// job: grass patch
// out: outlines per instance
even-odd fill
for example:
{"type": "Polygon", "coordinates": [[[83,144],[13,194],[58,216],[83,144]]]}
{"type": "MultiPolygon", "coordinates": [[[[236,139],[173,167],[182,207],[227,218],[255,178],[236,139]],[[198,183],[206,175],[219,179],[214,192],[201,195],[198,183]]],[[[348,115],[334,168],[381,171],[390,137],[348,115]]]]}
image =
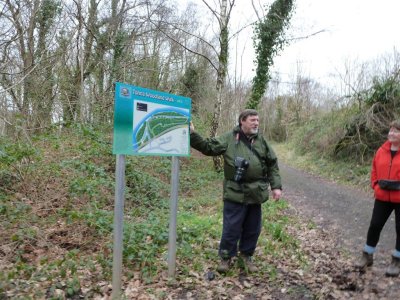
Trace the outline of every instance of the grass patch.
{"type": "MultiPolygon", "coordinates": [[[[0,229],[2,233],[0,244],[0,297],[32,299],[92,298],[110,293],[106,288],[111,281],[112,265],[112,242],[115,171],[115,158],[111,153],[110,129],[98,129],[76,126],[62,131],[52,131],[34,137],[29,151],[23,152],[19,146],[12,151],[11,140],[3,147],[2,176],[9,179],[0,183],[0,229]],[[7,149],[7,157],[3,152],[7,149]]],[[[126,177],[123,256],[125,283],[139,281],[151,295],[169,295],[165,290],[153,288],[154,284],[162,282],[167,271],[171,159],[167,157],[148,157],[128,156],[126,162],[126,177]]],[[[222,228],[222,174],[214,172],[211,158],[192,157],[180,159],[180,173],[177,226],[177,281],[184,285],[193,278],[193,288],[218,262],[218,246],[222,228]]],[[[261,265],[260,276],[267,274],[271,281],[278,275],[274,261],[283,257],[283,252],[297,261],[301,257],[297,240],[287,232],[288,226],[292,226],[296,221],[284,213],[288,206],[283,202],[268,201],[263,207],[263,228],[257,251],[257,262],[261,265]]],[[[232,269],[232,276],[238,273],[238,269],[232,269]]]]}
{"type": "Polygon", "coordinates": [[[295,150],[297,148],[290,143],[273,144],[274,151],[278,154],[279,160],[287,164],[314,174],[323,176],[323,177],[342,184],[354,186],[366,190],[370,188],[369,184],[371,165],[369,164],[364,164],[364,165],[350,161],[336,160],[322,156],[316,152],[311,151],[303,154],[295,150]]]}

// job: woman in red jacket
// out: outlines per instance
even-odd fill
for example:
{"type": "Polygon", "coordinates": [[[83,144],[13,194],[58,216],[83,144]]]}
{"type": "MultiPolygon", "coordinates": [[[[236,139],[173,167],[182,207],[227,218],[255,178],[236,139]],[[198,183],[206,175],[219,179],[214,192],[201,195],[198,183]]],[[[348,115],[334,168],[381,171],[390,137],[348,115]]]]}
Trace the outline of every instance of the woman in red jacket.
{"type": "Polygon", "coordinates": [[[367,240],[363,250],[362,257],[356,264],[356,268],[363,269],[373,264],[373,255],[379,240],[380,234],[384,226],[393,210],[395,211],[396,235],[396,247],[392,254],[392,261],[386,271],[386,276],[397,276],[400,272],[400,150],[400,120],[391,122],[387,141],[378,149],[373,159],[371,174],[371,185],[374,190],[375,201],[371,220],[367,235],[367,240]]]}

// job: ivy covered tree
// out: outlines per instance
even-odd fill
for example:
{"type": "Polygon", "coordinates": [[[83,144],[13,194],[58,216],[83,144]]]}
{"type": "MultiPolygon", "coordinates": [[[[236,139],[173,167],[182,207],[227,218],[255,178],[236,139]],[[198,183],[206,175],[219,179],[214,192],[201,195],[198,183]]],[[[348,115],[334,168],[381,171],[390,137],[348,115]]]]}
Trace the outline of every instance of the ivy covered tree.
{"type": "Polygon", "coordinates": [[[203,60],[195,63],[190,63],[186,69],[183,75],[180,79],[180,84],[179,93],[188,97],[192,98],[192,112],[197,113],[202,101],[202,96],[204,93],[204,88],[207,84],[206,79],[208,75],[207,66],[203,60]]]}
{"type": "Polygon", "coordinates": [[[249,100],[246,105],[246,108],[256,109],[265,91],[268,82],[270,78],[270,69],[273,64],[273,60],[277,53],[283,48],[286,43],[286,40],[283,33],[289,24],[291,18],[294,5],[294,0],[276,0],[270,7],[266,17],[255,25],[255,32],[254,43],[256,55],[256,63],[257,65],[256,74],[252,82],[252,90],[249,100]]]}

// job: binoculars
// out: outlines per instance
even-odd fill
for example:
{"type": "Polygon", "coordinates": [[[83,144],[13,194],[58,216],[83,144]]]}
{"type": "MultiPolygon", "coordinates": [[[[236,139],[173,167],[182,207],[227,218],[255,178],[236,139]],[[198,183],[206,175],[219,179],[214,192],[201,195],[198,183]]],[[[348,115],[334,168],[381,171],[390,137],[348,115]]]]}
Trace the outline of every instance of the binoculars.
{"type": "Polygon", "coordinates": [[[235,170],[234,179],[235,182],[239,182],[242,180],[249,165],[249,161],[241,157],[236,157],[234,161],[235,170]]]}

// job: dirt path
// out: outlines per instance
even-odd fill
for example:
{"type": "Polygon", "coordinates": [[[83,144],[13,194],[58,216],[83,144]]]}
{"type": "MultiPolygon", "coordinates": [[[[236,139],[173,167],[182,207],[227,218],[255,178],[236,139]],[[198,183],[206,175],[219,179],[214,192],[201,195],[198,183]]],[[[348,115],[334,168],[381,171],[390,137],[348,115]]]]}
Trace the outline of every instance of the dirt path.
{"type": "MultiPolygon", "coordinates": [[[[358,255],[364,244],[374,201],[372,192],[369,194],[363,191],[337,184],[280,163],[281,174],[284,188],[284,193],[283,197],[301,214],[313,220],[316,224],[325,228],[329,228],[338,233],[338,238],[339,246],[343,247],[348,250],[354,255],[358,255]]],[[[392,214],[383,231],[378,246],[376,255],[375,266],[386,266],[395,243],[395,237],[394,214],[392,214]]]]}

